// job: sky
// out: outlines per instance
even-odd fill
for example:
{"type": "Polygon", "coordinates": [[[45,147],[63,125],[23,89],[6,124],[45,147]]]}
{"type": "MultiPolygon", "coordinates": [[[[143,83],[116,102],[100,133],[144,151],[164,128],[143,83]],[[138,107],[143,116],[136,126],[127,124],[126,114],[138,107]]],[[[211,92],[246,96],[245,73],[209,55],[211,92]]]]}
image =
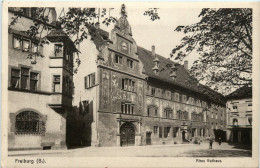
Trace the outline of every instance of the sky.
{"type": "MultiPolygon", "coordinates": [[[[126,10],[128,18],[129,23],[131,26],[133,37],[138,45],[151,51],[151,46],[154,45],[156,53],[167,58],[169,58],[172,50],[176,45],[180,44],[182,38],[185,35],[181,32],[174,31],[177,26],[182,25],[189,25],[197,22],[201,19],[198,16],[202,8],[179,8],[173,6],[169,7],[164,5],[160,6],[151,6],[158,8],[158,14],[160,18],[159,20],[151,21],[149,17],[143,15],[144,11],[150,7],[134,6],[132,4],[128,5],[126,2],[126,10]]],[[[110,7],[112,8],[110,15],[118,19],[120,15],[121,4],[116,4],[110,7]]],[[[191,67],[193,62],[198,58],[198,53],[194,52],[184,59],[189,61],[189,68],[191,67]]],[[[112,25],[108,26],[101,24],[101,28],[109,32],[115,27],[112,25]]],[[[62,8],[57,8],[57,15],[58,17],[62,9],[62,8]]]]}

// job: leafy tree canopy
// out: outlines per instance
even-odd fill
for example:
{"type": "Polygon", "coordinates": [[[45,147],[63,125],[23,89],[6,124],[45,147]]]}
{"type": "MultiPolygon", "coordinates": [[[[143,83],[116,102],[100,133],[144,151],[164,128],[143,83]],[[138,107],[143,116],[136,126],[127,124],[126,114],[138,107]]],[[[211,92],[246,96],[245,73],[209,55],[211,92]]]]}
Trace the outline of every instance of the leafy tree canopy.
{"type": "Polygon", "coordinates": [[[175,58],[175,60],[182,60],[195,50],[199,55],[199,59],[194,62],[192,67],[189,72],[200,81],[204,81],[207,85],[214,89],[223,93],[230,90],[233,87],[239,87],[245,85],[252,85],[252,9],[247,8],[233,9],[224,8],[218,9],[214,9],[204,8],[200,14],[201,20],[197,23],[185,26],[178,26],[175,30],[179,32],[183,32],[185,35],[182,39],[180,44],[175,47],[172,51],[171,56],[175,58]]]}
{"type": "MultiPolygon", "coordinates": [[[[38,39],[38,47],[42,46],[49,43],[47,39],[43,34],[44,31],[50,32],[54,27],[61,30],[65,32],[74,42],[75,46],[79,46],[79,44],[90,37],[90,40],[94,40],[95,34],[96,29],[101,23],[108,26],[112,23],[114,23],[118,20],[116,18],[110,15],[110,11],[114,8],[72,8],[64,9],[59,13],[58,18],[54,26],[54,25],[49,24],[49,20],[50,10],[47,10],[47,8],[29,8],[34,11],[34,15],[31,19],[33,20],[33,24],[28,28],[27,33],[32,39],[38,39]]],[[[14,12],[14,17],[12,17],[9,26],[9,30],[16,24],[21,17],[25,15],[27,8],[10,8],[11,11],[14,12]]],[[[160,19],[157,12],[158,8],[150,8],[144,11],[144,15],[149,17],[152,21],[160,19]]],[[[36,57],[45,57],[41,53],[37,52],[28,54],[28,59],[32,59],[32,64],[37,64],[36,57]]],[[[78,67],[74,69],[76,73],[78,68],[81,62],[79,57],[79,53],[77,53],[77,57],[76,62],[78,67]]],[[[124,3],[121,8],[121,12],[126,13],[124,3]]]]}

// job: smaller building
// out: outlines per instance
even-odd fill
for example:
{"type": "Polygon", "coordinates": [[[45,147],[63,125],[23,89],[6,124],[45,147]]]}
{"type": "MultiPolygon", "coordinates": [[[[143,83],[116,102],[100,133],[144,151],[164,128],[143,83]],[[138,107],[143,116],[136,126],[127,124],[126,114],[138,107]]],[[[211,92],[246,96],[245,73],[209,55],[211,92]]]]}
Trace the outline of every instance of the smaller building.
{"type": "Polygon", "coordinates": [[[247,86],[243,86],[230,94],[226,96],[227,100],[226,109],[227,107],[227,140],[231,142],[238,143],[248,144],[252,144],[252,87],[247,86]]]}

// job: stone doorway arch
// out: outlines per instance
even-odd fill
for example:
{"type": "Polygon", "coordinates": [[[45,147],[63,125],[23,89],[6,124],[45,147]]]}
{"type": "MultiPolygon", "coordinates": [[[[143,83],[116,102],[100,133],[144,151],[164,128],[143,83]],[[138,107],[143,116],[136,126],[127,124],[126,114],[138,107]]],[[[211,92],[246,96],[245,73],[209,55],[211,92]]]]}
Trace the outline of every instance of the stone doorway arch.
{"type": "Polygon", "coordinates": [[[120,145],[123,146],[134,146],[135,144],[135,128],[133,124],[134,123],[129,122],[125,122],[125,123],[121,125],[120,130],[120,145]]]}

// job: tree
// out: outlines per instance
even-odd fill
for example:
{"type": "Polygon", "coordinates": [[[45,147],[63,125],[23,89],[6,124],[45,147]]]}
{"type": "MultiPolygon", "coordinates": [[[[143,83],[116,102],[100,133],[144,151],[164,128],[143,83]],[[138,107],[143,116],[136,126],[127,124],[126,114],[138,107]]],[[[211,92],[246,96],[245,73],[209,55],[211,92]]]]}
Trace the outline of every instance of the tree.
{"type": "Polygon", "coordinates": [[[190,70],[191,75],[200,81],[204,81],[206,85],[219,91],[224,92],[229,90],[234,87],[239,87],[245,85],[252,85],[252,9],[247,8],[233,9],[224,8],[222,9],[214,9],[204,8],[198,16],[202,19],[197,23],[185,26],[178,26],[174,31],[183,32],[185,35],[182,39],[180,44],[175,47],[172,51],[171,56],[175,58],[175,60],[182,60],[195,50],[199,55],[199,59],[194,62],[192,67],[190,70]]]}
{"type": "MultiPolygon", "coordinates": [[[[30,19],[32,19],[34,24],[30,26],[30,27],[26,32],[29,36],[37,42],[37,48],[50,43],[47,39],[43,34],[44,31],[50,32],[50,30],[54,28],[59,29],[66,33],[73,41],[75,46],[80,46],[78,45],[90,36],[90,40],[95,40],[95,32],[97,28],[100,24],[100,22],[108,27],[112,23],[116,23],[117,19],[110,15],[110,11],[114,8],[69,8],[65,11],[64,7],[59,16],[55,26],[48,24],[49,20],[49,16],[50,12],[46,8],[40,7],[42,8],[32,8],[34,11],[34,17],[30,19]],[[35,40],[39,38],[41,40],[35,40]]],[[[26,8],[11,8],[12,12],[14,12],[14,17],[10,18],[12,19],[8,27],[9,29],[18,22],[19,18],[23,17],[26,8]]],[[[144,15],[148,16],[152,21],[160,19],[157,12],[158,8],[149,8],[148,10],[144,11],[144,15]]],[[[36,59],[39,57],[43,58],[44,56],[38,52],[28,54],[28,59],[31,59],[32,65],[37,63],[36,59]]],[[[79,66],[81,62],[79,56],[79,51],[77,54],[76,63],[77,65],[73,72],[77,72],[79,66]]],[[[121,9],[121,13],[126,13],[125,5],[122,3],[121,9]]]]}

